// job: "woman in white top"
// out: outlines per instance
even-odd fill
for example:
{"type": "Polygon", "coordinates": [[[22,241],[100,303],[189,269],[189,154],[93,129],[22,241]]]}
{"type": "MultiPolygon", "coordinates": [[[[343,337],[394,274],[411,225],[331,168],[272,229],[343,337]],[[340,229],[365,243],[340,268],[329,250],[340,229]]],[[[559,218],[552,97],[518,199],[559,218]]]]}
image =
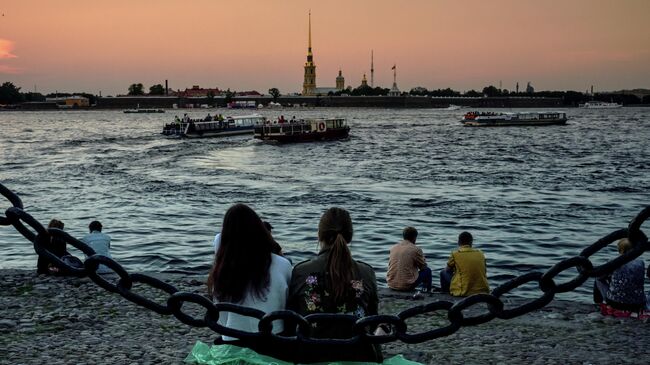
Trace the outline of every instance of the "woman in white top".
{"type": "MultiPolygon", "coordinates": [[[[243,204],[234,204],[225,214],[221,231],[220,242],[208,280],[208,291],[216,303],[224,302],[238,304],[263,311],[267,313],[285,309],[289,284],[291,277],[292,267],[287,259],[272,253],[275,242],[255,211],[243,204]]],[[[249,332],[258,332],[258,319],[227,312],[220,312],[219,323],[227,327],[249,332]]],[[[277,333],[283,330],[282,321],[273,321],[273,332],[277,333]]],[[[223,336],[223,341],[235,341],[235,338],[223,336]]]]}

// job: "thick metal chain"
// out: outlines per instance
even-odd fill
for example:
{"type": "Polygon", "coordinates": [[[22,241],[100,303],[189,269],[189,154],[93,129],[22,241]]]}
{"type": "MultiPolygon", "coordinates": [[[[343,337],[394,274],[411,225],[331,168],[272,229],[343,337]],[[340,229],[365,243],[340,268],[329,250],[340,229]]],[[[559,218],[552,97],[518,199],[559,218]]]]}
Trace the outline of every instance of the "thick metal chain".
{"type": "Polygon", "coordinates": [[[352,315],[323,313],[302,316],[295,312],[288,310],[265,313],[259,310],[234,304],[222,303],[216,304],[205,296],[193,293],[180,292],[172,285],[150,276],[137,273],[130,274],[115,260],[95,253],[92,248],[62,230],[45,227],[23,209],[22,201],[16,194],[0,183],[0,193],[13,205],[5,211],[5,217],[0,216],[0,226],[11,225],[27,239],[32,242],[38,255],[45,257],[65,273],[82,277],[88,277],[104,289],[122,296],[132,302],[163,315],[173,315],[182,322],[194,327],[207,327],[220,334],[241,339],[244,343],[253,344],[262,339],[273,343],[295,345],[303,344],[328,346],[353,345],[361,342],[379,344],[398,340],[407,343],[418,343],[453,334],[462,327],[482,324],[495,318],[511,319],[541,308],[551,302],[556,294],[571,291],[581,285],[589,278],[607,275],[650,249],[647,237],[641,230],[641,226],[650,216],[650,205],[642,210],[631,222],[627,228],[614,231],[586,248],[578,255],[559,262],[545,272],[531,272],[521,275],[498,286],[489,294],[478,294],[467,297],[455,303],[443,300],[439,300],[407,309],[395,315],[373,315],[358,319],[352,315]],[[82,268],[71,267],[47,249],[51,237],[55,237],[75,247],[88,256],[82,268]],[[412,317],[440,311],[446,312],[449,324],[418,333],[409,333],[406,321],[412,317]],[[314,324],[333,321],[352,325],[354,332],[347,338],[329,339],[311,337],[311,330],[314,324]],[[539,297],[512,308],[506,308],[500,297],[529,282],[537,282],[541,293],[539,297]],[[594,266],[589,258],[615,241],[628,237],[634,248],[599,266],[594,266]],[[217,322],[222,311],[259,319],[258,332],[248,332],[226,327],[217,322]],[[166,303],[159,303],[131,291],[134,283],[144,284],[169,294],[166,303]],[[182,310],[185,303],[193,303],[205,309],[205,314],[202,318],[193,317],[182,310]],[[120,279],[113,283],[96,272],[100,264],[107,265],[120,279]],[[470,307],[487,304],[487,311],[480,315],[467,317],[462,313],[470,307]],[[558,284],[553,278],[575,268],[579,272],[573,279],[558,284]],[[278,335],[272,332],[272,322],[283,320],[288,331],[278,335]],[[376,335],[371,331],[381,324],[388,324],[391,330],[386,335],[376,335]]]}

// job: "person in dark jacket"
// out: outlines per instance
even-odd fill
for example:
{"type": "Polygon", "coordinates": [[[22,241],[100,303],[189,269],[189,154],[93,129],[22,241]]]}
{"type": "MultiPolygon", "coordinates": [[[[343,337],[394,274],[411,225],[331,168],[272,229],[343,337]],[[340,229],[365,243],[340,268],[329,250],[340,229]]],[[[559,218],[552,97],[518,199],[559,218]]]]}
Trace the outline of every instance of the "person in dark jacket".
{"type": "MultiPolygon", "coordinates": [[[[40,274],[50,275],[59,273],[59,269],[50,262],[47,258],[38,255],[37,264],[37,273],[40,274]]],[[[48,250],[55,255],[60,258],[68,254],[65,241],[55,237],[51,237],[50,242],[49,240],[48,250]]],[[[64,228],[64,223],[57,219],[53,219],[48,223],[48,228],[57,228],[63,230],[64,228]]]]}
{"type": "MultiPolygon", "coordinates": [[[[378,302],[376,276],[373,268],[369,265],[353,259],[348,246],[352,239],[353,232],[352,223],[349,213],[341,208],[330,208],[322,216],[319,223],[318,232],[320,251],[317,257],[300,263],[294,267],[289,289],[288,308],[304,316],[314,313],[336,313],[347,314],[360,318],[378,313],[378,302]]],[[[354,361],[381,362],[383,358],[379,346],[367,344],[338,346],[334,348],[312,347],[307,344],[300,347],[296,361],[302,363],[334,361],[354,361]]],[[[312,324],[310,336],[317,338],[345,339],[353,336],[352,324],[348,321],[342,322],[329,319],[312,324]]]]}

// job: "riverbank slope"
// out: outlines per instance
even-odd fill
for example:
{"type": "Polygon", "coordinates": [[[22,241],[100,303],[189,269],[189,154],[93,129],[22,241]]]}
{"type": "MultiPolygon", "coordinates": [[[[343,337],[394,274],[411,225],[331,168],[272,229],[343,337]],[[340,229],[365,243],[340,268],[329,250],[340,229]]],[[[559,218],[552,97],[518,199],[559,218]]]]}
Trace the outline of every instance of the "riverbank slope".
{"type": "MultiPolygon", "coordinates": [[[[110,293],[86,279],[37,276],[33,270],[0,270],[0,350],[0,364],[72,364],[81,363],[104,364],[180,364],[198,339],[209,344],[216,336],[211,330],[192,328],[183,324],[171,316],[162,316],[129,302],[118,295],[110,293]]],[[[634,319],[617,319],[596,314],[593,306],[566,301],[556,300],[544,309],[512,320],[495,320],[479,326],[463,328],[451,336],[419,344],[409,345],[399,342],[383,345],[386,357],[402,353],[406,358],[428,364],[436,363],[495,364],[627,364],[649,363],[650,356],[650,324],[634,319]]],[[[408,294],[382,290],[380,312],[390,314],[443,297],[438,293],[420,300],[411,300],[408,294]]],[[[183,291],[205,294],[204,278],[179,275],[164,275],[164,279],[183,291]]],[[[416,322],[409,321],[409,332],[421,331],[433,325],[422,317],[416,322]]],[[[140,293],[149,298],[166,297],[146,287],[140,293]]]]}

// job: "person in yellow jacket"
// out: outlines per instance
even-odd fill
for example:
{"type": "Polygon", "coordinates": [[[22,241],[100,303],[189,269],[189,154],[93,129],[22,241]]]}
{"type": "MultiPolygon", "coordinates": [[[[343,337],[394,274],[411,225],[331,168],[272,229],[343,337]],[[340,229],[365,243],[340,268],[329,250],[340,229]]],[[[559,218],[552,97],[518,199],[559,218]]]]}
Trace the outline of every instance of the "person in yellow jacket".
{"type": "Polygon", "coordinates": [[[472,235],[468,232],[463,232],[459,235],[458,242],[459,249],[452,252],[448,261],[446,268],[440,271],[440,282],[442,291],[450,293],[453,296],[467,296],[479,293],[489,293],[490,291],[486,273],[486,261],[483,252],[472,247],[473,241],[472,235]]]}

